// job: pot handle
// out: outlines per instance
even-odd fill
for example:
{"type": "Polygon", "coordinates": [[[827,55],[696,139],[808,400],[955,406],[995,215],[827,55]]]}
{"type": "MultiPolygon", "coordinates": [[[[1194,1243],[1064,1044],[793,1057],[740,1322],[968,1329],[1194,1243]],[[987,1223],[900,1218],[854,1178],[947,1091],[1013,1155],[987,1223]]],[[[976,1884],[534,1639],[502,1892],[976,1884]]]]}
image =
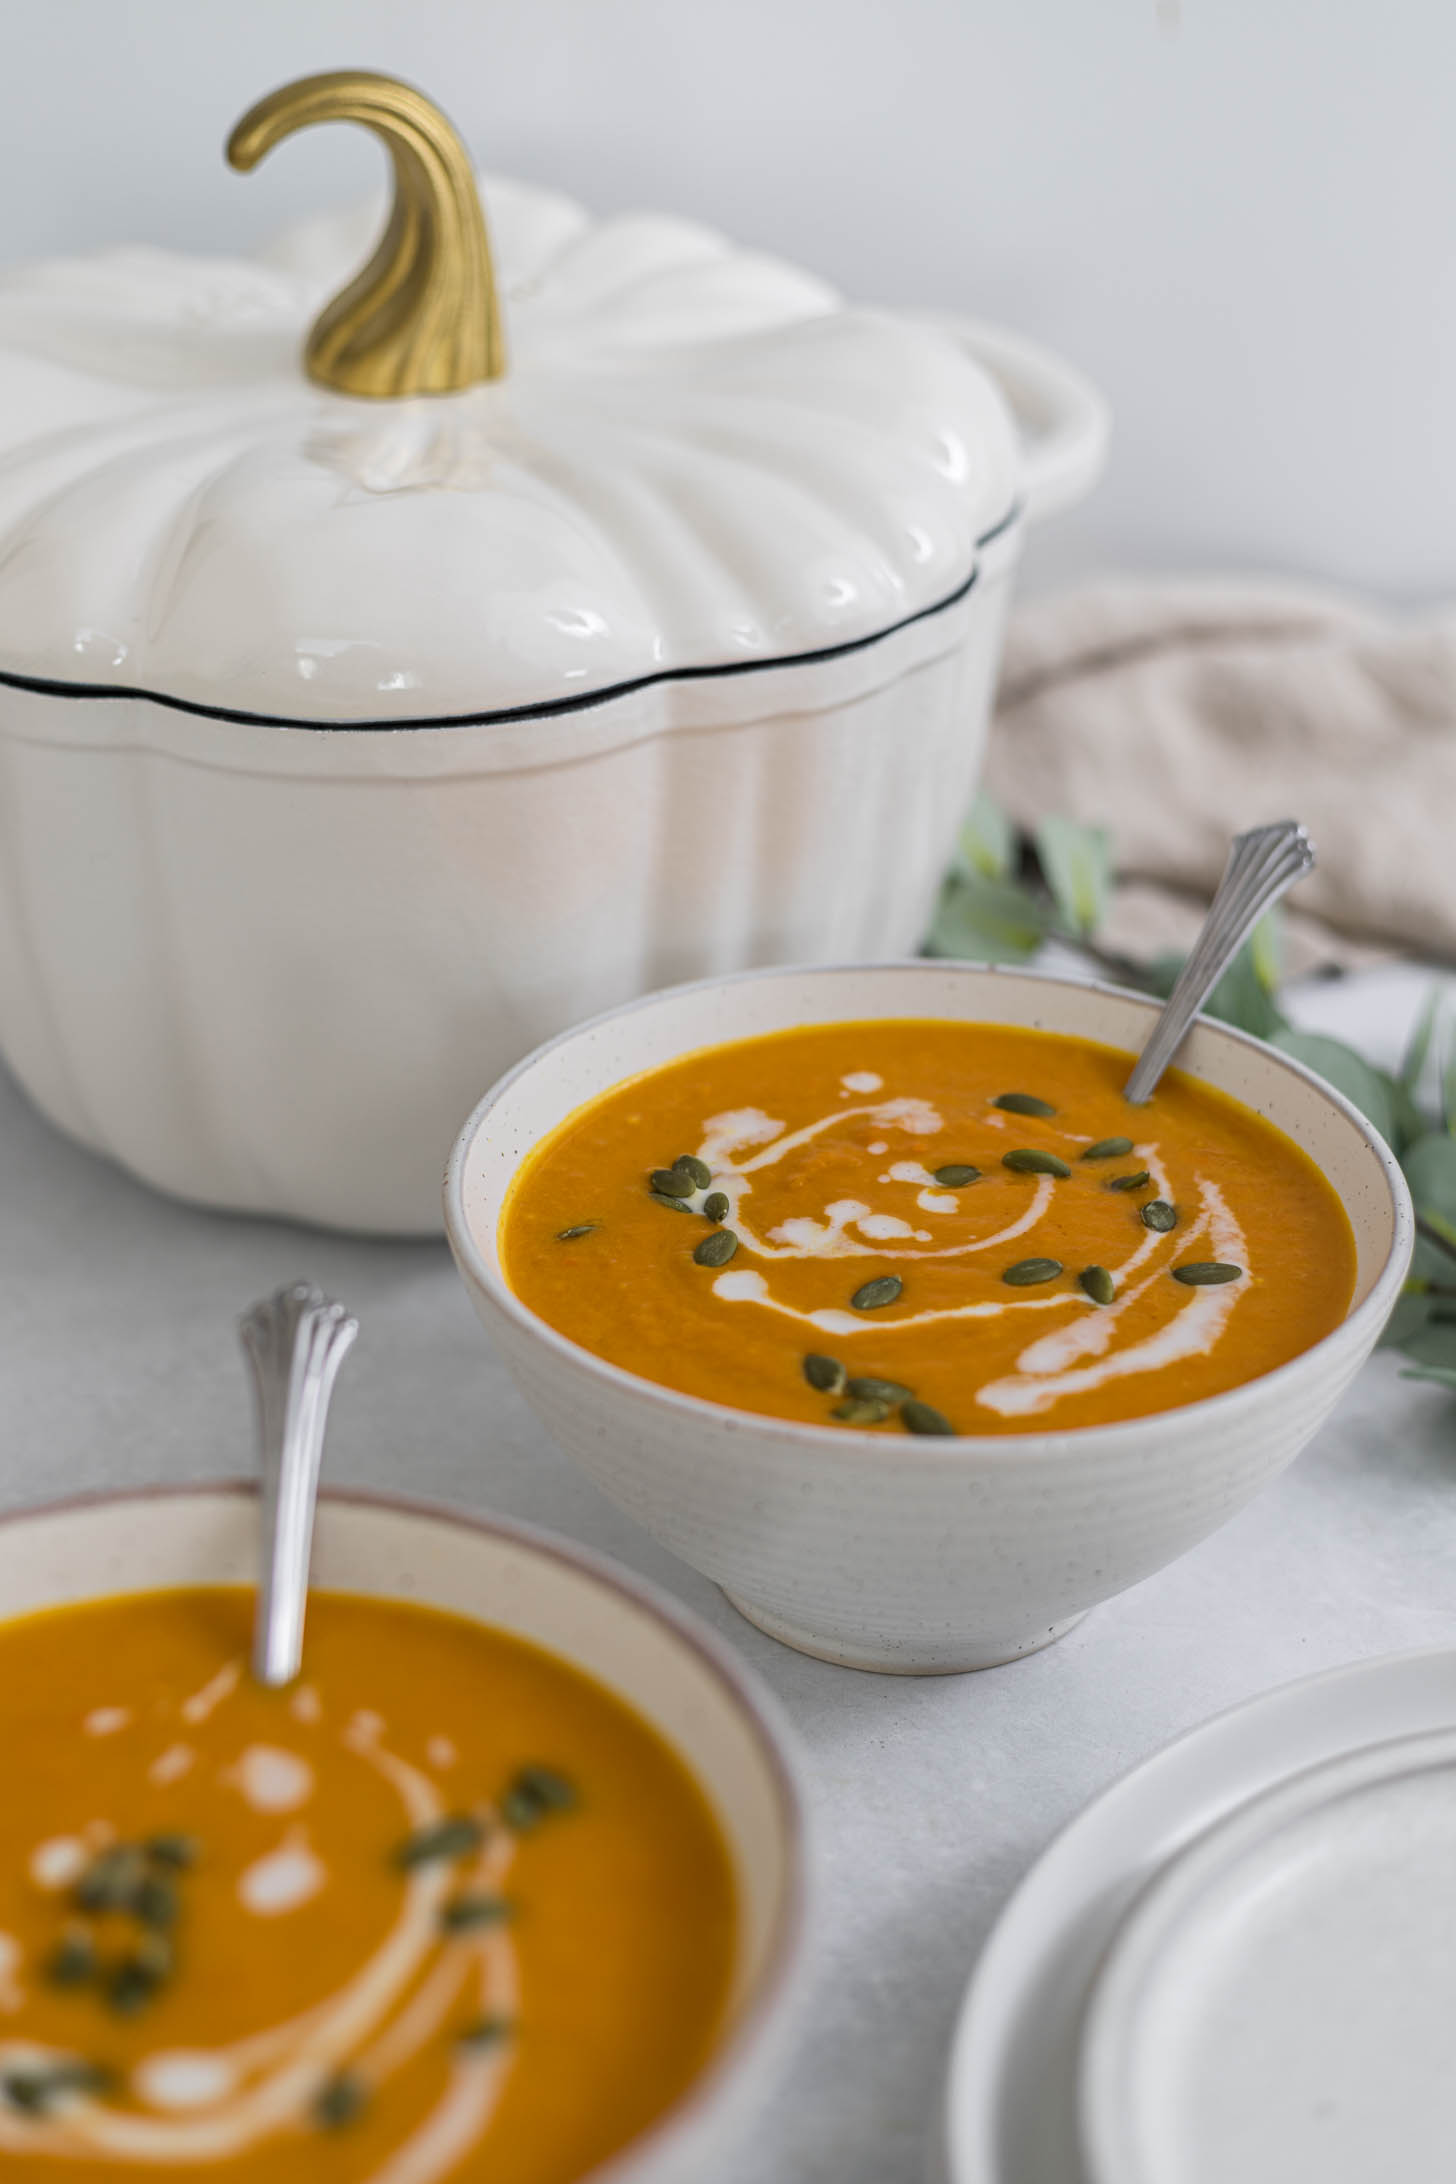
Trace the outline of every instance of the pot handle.
{"type": "Polygon", "coordinates": [[[1022,442],[1024,469],[1023,500],[1027,515],[1035,521],[1073,504],[1088,492],[1105,466],[1110,428],[1110,410],[1104,398],[1089,380],[1039,344],[991,324],[957,314],[937,313],[932,321],[960,343],[997,383],[1014,417],[1022,442]]]}

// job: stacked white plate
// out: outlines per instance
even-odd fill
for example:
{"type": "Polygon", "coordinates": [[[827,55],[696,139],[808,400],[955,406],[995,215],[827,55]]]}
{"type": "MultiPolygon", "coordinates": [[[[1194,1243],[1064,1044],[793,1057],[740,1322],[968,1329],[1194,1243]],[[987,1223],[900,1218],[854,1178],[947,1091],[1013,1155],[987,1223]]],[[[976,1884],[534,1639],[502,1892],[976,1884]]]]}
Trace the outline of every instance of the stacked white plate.
{"type": "Polygon", "coordinates": [[[1448,2184],[1456,2177],[1456,1650],[1444,1649],[1357,1664],[1274,1691],[1193,1731],[1095,1801],[1042,1856],[1003,1914],[972,1978],[953,2047],[940,2157],[950,2184],[1448,2184]]]}

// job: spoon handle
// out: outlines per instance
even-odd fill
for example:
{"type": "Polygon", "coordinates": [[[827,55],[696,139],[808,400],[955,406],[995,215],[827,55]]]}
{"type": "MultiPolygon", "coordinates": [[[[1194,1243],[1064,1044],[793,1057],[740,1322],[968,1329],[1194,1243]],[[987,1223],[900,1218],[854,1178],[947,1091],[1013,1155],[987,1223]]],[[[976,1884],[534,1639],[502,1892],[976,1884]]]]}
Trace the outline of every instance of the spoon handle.
{"type": "Polygon", "coordinates": [[[1125,1096],[1132,1104],[1146,1103],[1224,970],[1244,943],[1260,915],[1316,864],[1315,849],[1303,827],[1290,819],[1255,829],[1235,837],[1222,878],[1196,943],[1125,1086],[1125,1096]]]}
{"type": "Polygon", "coordinates": [[[240,1334],[254,1377],[261,1478],[262,1564],[253,1642],[253,1672],[258,1681],[269,1686],[287,1685],[299,1672],[315,1507],[327,1411],[336,1375],[358,1332],[358,1321],[311,1284],[298,1282],[253,1305],[240,1321],[240,1334]]]}

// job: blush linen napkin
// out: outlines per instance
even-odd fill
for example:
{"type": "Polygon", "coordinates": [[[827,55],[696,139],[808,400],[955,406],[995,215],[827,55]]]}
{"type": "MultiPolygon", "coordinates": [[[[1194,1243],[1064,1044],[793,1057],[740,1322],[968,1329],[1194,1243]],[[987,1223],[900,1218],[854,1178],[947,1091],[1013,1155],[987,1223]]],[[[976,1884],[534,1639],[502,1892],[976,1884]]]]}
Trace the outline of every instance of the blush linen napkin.
{"type": "Polygon", "coordinates": [[[1321,860],[1286,911],[1287,970],[1295,973],[1333,962],[1353,969],[1397,954],[1456,960],[1456,615],[1400,622],[1326,595],[1271,583],[1115,580],[1032,601],[1018,612],[1008,638],[986,776],[986,789],[1023,826],[1052,811],[1109,830],[1120,883],[1104,941],[1135,956],[1188,945],[1221,871],[1231,835],[1262,822],[1294,815],[1310,828],[1321,860]]]}

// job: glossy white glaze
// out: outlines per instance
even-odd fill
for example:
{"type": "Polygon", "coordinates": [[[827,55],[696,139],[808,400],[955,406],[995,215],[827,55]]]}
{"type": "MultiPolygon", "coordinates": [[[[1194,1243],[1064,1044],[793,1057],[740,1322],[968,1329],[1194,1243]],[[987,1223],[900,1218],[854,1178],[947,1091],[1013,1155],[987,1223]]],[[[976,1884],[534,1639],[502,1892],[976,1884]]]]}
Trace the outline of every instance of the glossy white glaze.
{"type": "Polygon", "coordinates": [[[1288,2184],[1296,2178],[1354,2184],[1385,2175],[1404,2184],[1449,2184],[1456,2099],[1446,2033],[1456,2001],[1456,1974],[1445,1911],[1456,1875],[1456,1732],[1450,1728],[1358,1746],[1249,1799],[1165,1864],[1120,1924],[1091,1990],[1082,2045],[1079,2105],[1089,2184],[1288,2184]]]}
{"type": "Polygon", "coordinates": [[[997,382],[951,334],[929,323],[847,306],[820,281],[682,220],[636,215],[596,223],[569,201],[518,182],[483,183],[503,284],[511,368],[502,381],[450,396],[367,402],[315,387],[297,368],[308,323],[360,264],[380,216],[374,206],[313,222],[259,261],[132,250],[16,268],[0,278],[0,666],[41,676],[143,689],[283,718],[404,720],[476,713],[575,696],[681,668],[776,659],[866,637],[941,601],[971,574],[980,537],[1008,516],[1020,485],[1017,434],[997,382]]]}
{"type": "Polygon", "coordinates": [[[996,329],[845,309],[822,283],[683,222],[641,216],[594,225],[576,205],[525,185],[486,183],[506,292],[512,374],[463,395],[377,405],[314,389],[297,368],[302,331],[323,295],[365,254],[375,209],[311,222],[259,260],[190,259],[136,250],[0,275],[0,672],[52,680],[65,696],[0,683],[0,1052],[54,1123],[163,1189],[213,1205],[387,1233],[438,1229],[438,1173],[460,1115],[483,1081],[574,1019],[673,980],[765,962],[904,953],[918,944],[979,764],[1021,520],[1085,491],[1104,459],[1106,410],[1077,374],[996,329]],[[195,704],[305,724],[285,728],[187,710],[195,704]],[[408,725],[488,712],[487,725],[408,725]]]}
{"type": "MultiPolygon", "coordinates": [[[[936,2184],[1093,2184],[1077,2111],[1089,2010],[1103,1971],[1144,1891],[1157,1888],[1198,1845],[1307,1774],[1384,1741],[1450,1733],[1456,1721],[1456,1651],[1429,1648],[1362,1659],[1271,1688],[1254,1672],[1255,1694],[1204,1721],[1185,1714],[1182,1733],[1150,1757],[1136,1741],[1139,1764],[1110,1787],[1099,1779],[1095,1796],[1048,1845],[1007,1903],[977,1959],[958,2017],[930,2172],[936,2184]]],[[[1325,2001],[1357,2000],[1372,1973],[1392,2004],[1383,2033],[1397,2027],[1402,1960],[1397,1931],[1387,1927],[1365,1963],[1331,1981],[1325,2001]]],[[[1313,2164],[1288,2161],[1279,2170],[1281,2184],[1329,2183],[1337,2174],[1327,2145],[1313,2164]]],[[[1392,2137],[1366,2169],[1366,2177],[1418,2178],[1392,2137]]],[[[1340,1660],[1351,1644],[1349,1600],[1339,1595],[1327,1653],[1340,1660]]],[[[1438,1941],[1450,1884],[1420,1904],[1424,1933],[1438,1941]]],[[[1358,1888],[1346,1891],[1345,1908],[1379,1913],[1378,1902],[1358,1888]]],[[[1450,2085],[1448,2057],[1442,2049],[1428,2091],[1450,2085]]],[[[1236,1949],[1249,1929],[1232,1917],[1221,1932],[1236,1949]]],[[[1265,1901],[1272,1910],[1290,1902],[1292,1892],[1276,1884],[1265,1901]]],[[[1370,1591],[1381,1606],[1400,1593],[1376,1580],[1370,1591]]],[[[1225,2122],[1251,2113],[1245,2104],[1224,2099],[1225,2122]]],[[[1189,2184],[1185,2170],[1159,2174],[1160,2184],[1189,2184]]],[[[1278,1548],[1264,1565],[1265,1581],[1277,1583],[1278,1548]]],[[[1288,1660],[1303,1652],[1309,1631],[1301,1624],[1288,1660]]],[[[1388,1834],[1386,1843],[1398,1866],[1406,1845],[1388,1834]]],[[[1162,1634],[1152,1624],[1143,1641],[1156,1654],[1162,1634]]],[[[1374,1405],[1367,1414],[1376,1433],[1388,1422],[1374,1405]]],[[[1246,2014],[1251,2027],[1267,1998],[1260,1994],[1246,2014]]],[[[1245,2170],[1239,2184],[1256,2184],[1256,2172],[1245,2170]]],[[[1385,1549],[1379,1519],[1369,1529],[1385,1549]]]]}
{"type": "Polygon", "coordinates": [[[517,1302],[502,1278],[495,1232],[504,1195],[521,1161],[545,1132],[607,1086],[700,1046],[806,1023],[923,1016],[1046,1027],[1136,1050],[1157,1006],[1139,996],[1022,973],[925,962],[757,974],[684,988],[603,1017],[553,1042],[486,1094],[458,1141],[447,1179],[447,1230],[478,1313],[527,1399],[562,1446],[607,1493],[681,1557],[719,1582],[751,1619],[788,1643],[849,1665],[904,1673],[990,1666],[1045,1645],[1091,1607],[1160,1567],[1220,1525],[1301,1450],[1373,1346],[1403,1279],[1413,1235],[1410,1201],[1395,1161],[1367,1124],[1328,1086],[1271,1048],[1214,1023],[1200,1022],[1180,1059],[1191,1072],[1265,1114],[1316,1159],[1347,1209],[1357,1242],[1357,1293],[1343,1325],[1288,1364],[1228,1394],[1122,1424],[981,1438],[921,1439],[788,1423],[703,1402],[625,1374],[559,1336],[517,1302]]]}

